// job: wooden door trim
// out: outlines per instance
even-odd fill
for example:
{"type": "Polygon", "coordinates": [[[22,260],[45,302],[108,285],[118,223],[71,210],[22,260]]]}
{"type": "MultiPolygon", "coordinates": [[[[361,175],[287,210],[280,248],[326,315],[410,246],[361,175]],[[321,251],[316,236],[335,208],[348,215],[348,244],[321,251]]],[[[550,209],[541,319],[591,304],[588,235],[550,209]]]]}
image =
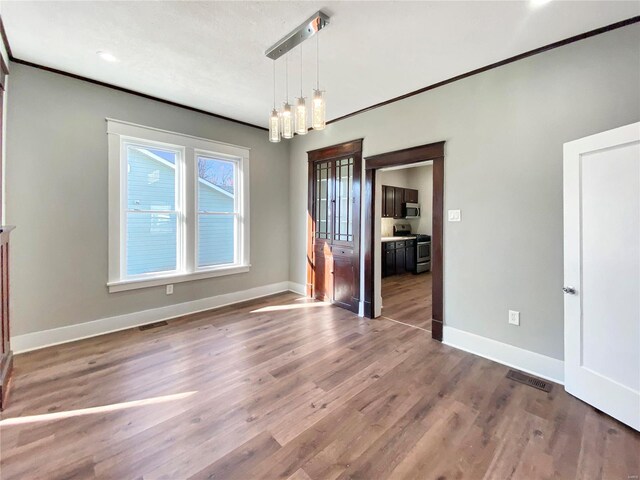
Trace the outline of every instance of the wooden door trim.
{"type": "Polygon", "coordinates": [[[353,301],[356,305],[353,311],[358,312],[360,299],[360,272],[361,268],[360,247],[361,215],[360,211],[362,190],[361,186],[362,168],[362,150],[363,138],[339,144],[308,151],[308,194],[307,217],[307,254],[306,295],[310,297],[314,296],[313,286],[315,281],[314,264],[313,240],[315,235],[315,225],[313,220],[314,202],[314,175],[315,163],[352,156],[354,160],[353,169],[354,214],[352,223],[353,233],[353,244],[354,256],[357,260],[354,265],[354,277],[355,281],[354,292],[356,296],[353,301]]]}
{"type": "Polygon", "coordinates": [[[444,318],[443,303],[443,244],[444,184],[444,141],[394,151],[365,158],[364,199],[364,306],[364,315],[369,318],[374,318],[375,307],[374,280],[374,264],[380,260],[375,258],[375,186],[377,169],[385,167],[411,164],[426,161],[433,161],[433,211],[431,247],[432,291],[433,306],[432,338],[442,341],[442,335],[444,318]]]}
{"type": "Polygon", "coordinates": [[[308,151],[307,152],[309,162],[314,162],[330,160],[358,154],[361,156],[363,139],[362,138],[339,144],[308,151]]]}
{"type": "Polygon", "coordinates": [[[430,144],[412,147],[376,155],[366,157],[365,162],[365,169],[369,170],[400,165],[407,165],[420,162],[434,160],[438,158],[444,157],[444,141],[430,144]]]}

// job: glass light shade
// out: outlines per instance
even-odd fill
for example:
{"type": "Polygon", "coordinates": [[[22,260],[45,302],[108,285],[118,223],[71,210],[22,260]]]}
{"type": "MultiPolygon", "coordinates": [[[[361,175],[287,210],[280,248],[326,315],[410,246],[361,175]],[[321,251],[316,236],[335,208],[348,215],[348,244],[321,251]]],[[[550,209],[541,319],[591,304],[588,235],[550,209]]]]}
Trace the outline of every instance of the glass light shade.
{"type": "Polygon", "coordinates": [[[312,128],[316,130],[321,130],[325,128],[325,117],[326,103],[323,91],[314,89],[312,105],[312,128]]]}
{"type": "Polygon", "coordinates": [[[305,135],[307,132],[307,112],[306,105],[304,97],[297,98],[295,110],[295,130],[297,134],[301,135],[305,135]]]}
{"type": "Polygon", "coordinates": [[[278,111],[275,109],[273,109],[269,118],[269,141],[275,143],[280,142],[281,138],[280,137],[280,121],[278,111]]]}
{"type": "Polygon", "coordinates": [[[290,104],[285,103],[280,116],[281,120],[282,137],[288,139],[294,137],[293,117],[290,104]]]}

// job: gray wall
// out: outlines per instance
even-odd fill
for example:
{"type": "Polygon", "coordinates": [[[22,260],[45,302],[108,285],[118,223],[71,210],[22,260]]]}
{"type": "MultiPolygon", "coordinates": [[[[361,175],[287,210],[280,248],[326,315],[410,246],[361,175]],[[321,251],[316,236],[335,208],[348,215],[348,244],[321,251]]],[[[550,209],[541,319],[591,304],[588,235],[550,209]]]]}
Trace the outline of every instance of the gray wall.
{"type": "Polygon", "coordinates": [[[432,219],[433,197],[433,165],[426,165],[428,166],[419,167],[407,170],[410,172],[409,179],[409,187],[419,191],[419,202],[421,210],[421,214],[420,218],[416,220],[417,224],[413,231],[416,233],[428,234],[432,234],[432,219]]]}
{"type": "Polygon", "coordinates": [[[640,26],[636,24],[540,54],[356,116],[328,126],[326,130],[295,138],[292,145],[290,168],[291,281],[303,283],[305,278],[305,243],[307,174],[306,151],[358,138],[364,138],[364,156],[445,140],[445,209],[462,209],[462,223],[445,223],[444,242],[444,281],[445,321],[447,325],[556,358],[563,359],[563,312],[562,149],[565,142],[637,121],[640,116],[640,26]],[[510,326],[507,322],[508,308],[521,311],[521,327],[510,326]]]}
{"type": "Polygon", "coordinates": [[[6,166],[7,222],[18,227],[12,235],[12,334],[19,335],[217,295],[289,280],[289,256],[273,252],[288,252],[289,147],[286,142],[276,145],[268,143],[266,132],[81,81],[12,63],[7,122],[7,162],[6,166]],[[251,269],[249,273],[175,284],[173,296],[166,296],[164,286],[111,294],[107,290],[107,140],[105,116],[239,145],[251,148],[250,200],[251,204],[251,269]]]}

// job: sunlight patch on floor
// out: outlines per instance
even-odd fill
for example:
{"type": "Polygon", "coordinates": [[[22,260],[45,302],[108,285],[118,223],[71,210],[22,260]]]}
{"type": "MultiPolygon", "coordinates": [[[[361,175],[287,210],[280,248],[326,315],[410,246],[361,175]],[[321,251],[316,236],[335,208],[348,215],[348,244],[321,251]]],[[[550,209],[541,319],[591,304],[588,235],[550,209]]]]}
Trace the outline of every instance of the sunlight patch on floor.
{"type": "Polygon", "coordinates": [[[415,325],[414,325],[400,321],[381,315],[381,316],[377,318],[381,318],[400,324],[414,328],[422,330],[426,332],[431,333],[431,330],[426,329],[422,327],[415,325]]]}
{"type": "Polygon", "coordinates": [[[261,313],[266,312],[281,311],[301,309],[314,308],[331,306],[331,304],[322,302],[310,302],[306,303],[302,303],[283,305],[279,305],[269,306],[261,308],[251,311],[251,313],[261,313]]]}
{"type": "Polygon", "coordinates": [[[32,415],[5,419],[0,421],[0,427],[12,426],[25,424],[51,421],[93,414],[111,412],[130,408],[141,407],[163,403],[185,399],[198,392],[196,391],[191,391],[177,394],[156,397],[95,407],[36,415],[32,415]]]}

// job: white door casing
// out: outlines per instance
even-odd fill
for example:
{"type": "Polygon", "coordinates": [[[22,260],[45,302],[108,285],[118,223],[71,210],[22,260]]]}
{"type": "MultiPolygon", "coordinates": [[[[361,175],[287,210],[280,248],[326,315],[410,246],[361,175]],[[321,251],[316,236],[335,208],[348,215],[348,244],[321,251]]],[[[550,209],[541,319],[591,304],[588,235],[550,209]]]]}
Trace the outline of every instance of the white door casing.
{"type": "Polygon", "coordinates": [[[640,431],[640,122],[566,143],[564,147],[564,243],[565,389],[570,393],[635,429],[640,431]]]}

